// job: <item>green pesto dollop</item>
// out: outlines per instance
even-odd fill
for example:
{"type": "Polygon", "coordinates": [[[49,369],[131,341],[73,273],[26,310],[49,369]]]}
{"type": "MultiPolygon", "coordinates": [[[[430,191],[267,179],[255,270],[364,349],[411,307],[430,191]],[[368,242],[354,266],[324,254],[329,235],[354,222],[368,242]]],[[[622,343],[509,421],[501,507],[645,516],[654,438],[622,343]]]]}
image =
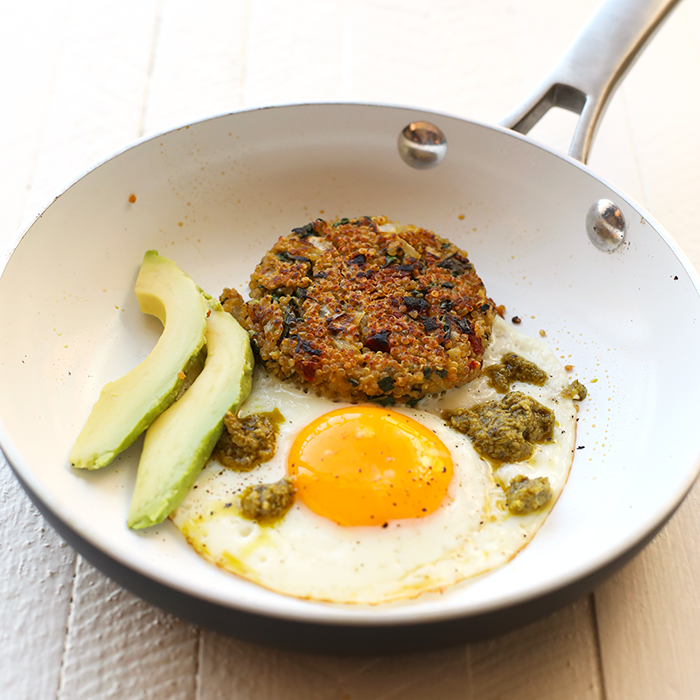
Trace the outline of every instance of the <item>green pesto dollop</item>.
{"type": "Polygon", "coordinates": [[[505,393],[509,391],[512,382],[517,381],[543,386],[548,378],[548,374],[534,363],[512,352],[508,352],[503,355],[499,363],[486,367],[483,371],[487,378],[487,383],[501,393],[505,393]]]}
{"type": "Polygon", "coordinates": [[[511,392],[501,399],[476,405],[468,409],[458,409],[448,415],[448,424],[471,438],[475,449],[480,455],[499,462],[518,462],[528,460],[534,452],[536,443],[545,443],[552,439],[555,419],[552,411],[531,397],[521,392],[511,392]]]}
{"type": "Polygon", "coordinates": [[[538,511],[550,502],[552,498],[552,490],[547,477],[539,477],[531,479],[518,474],[511,482],[506,491],[506,505],[511,513],[517,515],[524,515],[538,511]]]}
{"type": "Polygon", "coordinates": [[[260,484],[246,488],[241,497],[241,514],[246,518],[269,524],[281,518],[292,506],[296,489],[292,479],[287,476],[277,482],[270,484],[260,484]]]}
{"type": "Polygon", "coordinates": [[[582,383],[575,379],[562,393],[563,398],[569,398],[575,401],[583,401],[587,396],[587,388],[582,383]]]}
{"type": "Polygon", "coordinates": [[[278,428],[278,421],[275,416],[262,413],[254,414],[241,418],[229,411],[224,418],[225,430],[216,445],[212,456],[224,466],[240,471],[249,471],[259,464],[269,461],[275,453],[278,428]]]}

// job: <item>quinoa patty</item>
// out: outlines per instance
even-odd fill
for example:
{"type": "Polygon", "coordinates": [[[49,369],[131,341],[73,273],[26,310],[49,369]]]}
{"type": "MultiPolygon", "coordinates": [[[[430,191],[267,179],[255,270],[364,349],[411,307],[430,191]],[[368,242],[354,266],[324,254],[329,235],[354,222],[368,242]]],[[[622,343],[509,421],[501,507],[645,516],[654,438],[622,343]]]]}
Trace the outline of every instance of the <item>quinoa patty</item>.
{"type": "Polygon", "coordinates": [[[358,402],[371,401],[386,405],[397,403],[415,404],[421,397],[467,383],[480,372],[484,350],[490,338],[495,309],[466,254],[450,242],[425,229],[390,222],[384,217],[364,217],[354,220],[345,219],[332,223],[319,219],[280,238],[255,269],[250,282],[250,300],[246,303],[235,290],[225,289],[221,297],[223,306],[249,331],[254,350],[268,372],[328,398],[358,402]]]}

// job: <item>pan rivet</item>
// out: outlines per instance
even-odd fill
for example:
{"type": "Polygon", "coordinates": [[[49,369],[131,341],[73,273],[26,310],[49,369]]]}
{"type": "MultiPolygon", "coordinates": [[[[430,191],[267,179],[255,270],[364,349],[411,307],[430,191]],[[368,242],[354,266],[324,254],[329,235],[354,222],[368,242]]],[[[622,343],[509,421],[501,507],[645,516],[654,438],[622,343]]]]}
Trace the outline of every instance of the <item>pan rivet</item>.
{"type": "Polygon", "coordinates": [[[430,169],[440,164],[446,155],[447,149],[447,141],[442,131],[433,124],[421,121],[409,123],[399,135],[398,145],[399,153],[404,161],[412,167],[419,169],[430,169]]]}
{"type": "Polygon", "coordinates": [[[615,203],[607,199],[600,199],[591,206],[586,217],[586,228],[589,239],[595,247],[604,252],[611,252],[618,248],[624,240],[627,227],[625,218],[620,209],[615,203]]]}

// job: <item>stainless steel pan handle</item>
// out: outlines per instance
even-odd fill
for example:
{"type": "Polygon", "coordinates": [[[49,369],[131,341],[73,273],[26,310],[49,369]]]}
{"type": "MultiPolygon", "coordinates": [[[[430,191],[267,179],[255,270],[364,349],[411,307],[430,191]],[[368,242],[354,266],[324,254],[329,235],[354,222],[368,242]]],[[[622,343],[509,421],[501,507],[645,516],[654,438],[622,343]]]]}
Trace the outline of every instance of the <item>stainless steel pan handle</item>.
{"type": "Polygon", "coordinates": [[[501,125],[525,135],[554,106],[580,114],[569,151],[570,156],[585,163],[598,125],[610,98],[618,84],[648,41],[679,0],[603,0],[562,58],[532,94],[502,121],[501,125]]]}

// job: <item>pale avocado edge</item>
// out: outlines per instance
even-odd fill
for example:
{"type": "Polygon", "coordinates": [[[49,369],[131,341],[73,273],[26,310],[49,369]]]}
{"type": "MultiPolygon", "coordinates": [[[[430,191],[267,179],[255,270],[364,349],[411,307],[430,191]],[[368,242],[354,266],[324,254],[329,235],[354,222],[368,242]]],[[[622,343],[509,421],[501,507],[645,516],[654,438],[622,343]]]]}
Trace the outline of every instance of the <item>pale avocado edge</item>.
{"type": "MultiPolygon", "coordinates": [[[[167,352],[157,343],[147,358],[127,374],[104,386],[70,452],[69,462],[74,468],[93,470],[106,466],[113,461],[116,456],[125,450],[143,433],[158,416],[172,404],[178,395],[183,382],[180,373],[175,373],[173,380],[168,384],[167,379],[161,383],[156,400],[152,405],[144,406],[138,417],[130,420],[133,426],[116,445],[111,444],[110,433],[113,423],[102,416],[106,409],[107,398],[112,387],[133,373],[139,374],[155,351],[160,354],[167,352]],[[86,450],[84,445],[85,441],[99,444],[103,446],[86,450]],[[105,438],[101,440],[101,434],[105,434],[105,438]]],[[[185,288],[190,287],[201,301],[202,315],[200,330],[180,371],[185,374],[204,346],[206,339],[206,310],[209,304],[202,296],[198,287],[173,261],[160,255],[154,250],[150,250],[145,253],[139,276],[140,280],[146,266],[163,266],[178,275],[178,279],[185,283],[185,288]]]]}
{"type": "MultiPolygon", "coordinates": [[[[165,489],[148,495],[147,490],[141,485],[138,474],[127,522],[128,527],[135,530],[152,526],[161,523],[182,501],[189,491],[197,477],[209,459],[214,448],[223,431],[223,419],[227,410],[235,411],[245,400],[251,391],[254,360],[247,332],[231,317],[226,315],[227,322],[235,329],[236,339],[230,345],[238,344],[242,356],[235,378],[228,376],[226,380],[229,385],[235,382],[238,390],[228,406],[224,408],[216,424],[203,434],[193,439],[201,441],[189,455],[184,452],[174,454],[169,471],[163,480],[165,489]]],[[[211,307],[213,312],[224,314],[218,301],[206,295],[207,302],[211,307]]],[[[150,458],[144,465],[143,455],[138,469],[152,470],[155,466],[150,458]]],[[[160,417],[159,422],[167,421],[169,416],[167,411],[160,417]]],[[[200,376],[206,376],[206,364],[200,376]]],[[[187,406],[188,410],[196,410],[195,406],[187,406]]],[[[222,385],[219,390],[223,391],[227,388],[222,385]]],[[[192,388],[196,386],[198,379],[193,383],[192,388]]]]}

